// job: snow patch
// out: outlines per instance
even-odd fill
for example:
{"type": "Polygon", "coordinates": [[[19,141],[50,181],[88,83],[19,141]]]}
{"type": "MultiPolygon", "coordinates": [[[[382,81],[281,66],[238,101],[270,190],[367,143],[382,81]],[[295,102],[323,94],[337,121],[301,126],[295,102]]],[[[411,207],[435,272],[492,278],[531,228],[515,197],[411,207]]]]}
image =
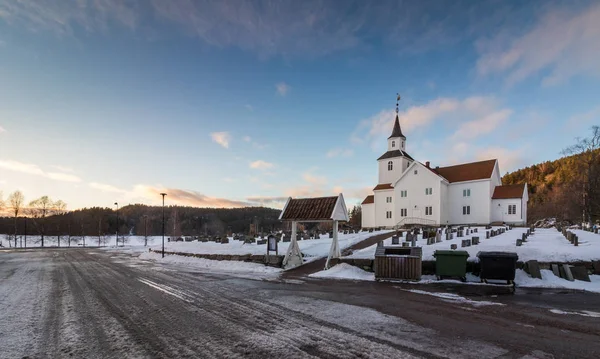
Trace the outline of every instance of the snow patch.
{"type": "Polygon", "coordinates": [[[421,290],[411,289],[404,289],[402,290],[418,294],[427,295],[438,297],[446,301],[462,303],[471,305],[475,307],[488,306],[498,305],[499,306],[504,306],[505,304],[495,302],[487,301],[475,301],[458,295],[453,293],[430,292],[421,290]]]}
{"type": "Polygon", "coordinates": [[[557,309],[552,309],[549,311],[556,314],[569,315],[577,315],[589,317],[600,318],[600,313],[596,312],[589,311],[571,312],[561,310],[557,309]]]}
{"type": "Polygon", "coordinates": [[[316,273],[310,274],[309,277],[320,278],[326,278],[345,279],[352,280],[373,281],[375,280],[374,273],[368,272],[361,269],[357,267],[350,265],[346,263],[342,263],[325,270],[316,273]]]}

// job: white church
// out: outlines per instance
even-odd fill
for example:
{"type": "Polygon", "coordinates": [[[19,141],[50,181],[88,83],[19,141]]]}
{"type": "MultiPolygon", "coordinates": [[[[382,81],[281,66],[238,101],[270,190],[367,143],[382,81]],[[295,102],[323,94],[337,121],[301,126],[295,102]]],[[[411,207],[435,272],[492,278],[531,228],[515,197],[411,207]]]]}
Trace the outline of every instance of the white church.
{"type": "Polygon", "coordinates": [[[499,222],[524,226],[527,222],[527,211],[528,193],[526,184],[510,185],[502,185],[500,172],[497,159],[488,160],[443,167],[431,167],[429,161],[424,164],[414,160],[406,151],[406,138],[402,132],[396,107],[396,117],[392,133],[388,140],[386,152],[378,158],[378,184],[373,189],[373,194],[366,197],[362,203],[362,228],[389,228],[412,224],[439,226],[447,225],[476,224],[481,225],[499,222]]]}

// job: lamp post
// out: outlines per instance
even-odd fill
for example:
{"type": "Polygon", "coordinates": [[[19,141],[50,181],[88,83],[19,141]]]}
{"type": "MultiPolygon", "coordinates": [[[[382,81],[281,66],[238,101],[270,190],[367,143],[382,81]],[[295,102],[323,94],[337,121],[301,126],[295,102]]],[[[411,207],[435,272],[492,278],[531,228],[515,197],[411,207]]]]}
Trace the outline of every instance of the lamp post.
{"type": "Polygon", "coordinates": [[[115,202],[114,204],[116,207],[116,215],[117,221],[116,226],[116,239],[115,244],[116,242],[116,247],[118,247],[118,234],[119,224],[118,207],[118,202],[115,202]]]}
{"type": "Polygon", "coordinates": [[[164,204],[166,193],[160,193],[160,194],[162,197],[162,258],[164,258],[164,246],[165,228],[165,219],[164,204]]]}

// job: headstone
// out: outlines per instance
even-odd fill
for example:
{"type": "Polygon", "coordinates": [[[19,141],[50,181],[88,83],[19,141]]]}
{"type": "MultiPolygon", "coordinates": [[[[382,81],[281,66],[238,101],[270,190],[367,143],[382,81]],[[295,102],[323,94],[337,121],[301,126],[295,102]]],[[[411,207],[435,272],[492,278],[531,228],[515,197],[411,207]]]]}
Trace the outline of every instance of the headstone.
{"type": "Polygon", "coordinates": [[[558,277],[560,277],[560,270],[558,264],[551,264],[551,269],[554,275],[558,277]]]}
{"type": "Polygon", "coordinates": [[[430,245],[435,244],[435,238],[427,238],[427,245],[430,245]]]}
{"type": "Polygon", "coordinates": [[[578,242],[578,237],[579,236],[575,235],[573,237],[573,244],[574,246],[578,246],[579,240],[578,242]]]}
{"type": "Polygon", "coordinates": [[[490,237],[490,231],[486,231],[486,239],[489,239],[490,237]]]}
{"type": "Polygon", "coordinates": [[[470,247],[471,245],[471,240],[467,239],[466,240],[462,240],[461,245],[461,247],[470,247]]]}
{"type": "Polygon", "coordinates": [[[397,235],[393,235],[395,236],[392,236],[392,245],[398,245],[400,244],[399,237],[397,235]]]}
{"type": "Polygon", "coordinates": [[[378,241],[377,243],[377,247],[383,247],[384,245],[383,241],[378,241]]]}
{"type": "Polygon", "coordinates": [[[399,237],[403,237],[404,236],[404,232],[402,231],[398,231],[397,233],[399,237]]]}
{"type": "Polygon", "coordinates": [[[221,244],[227,244],[229,243],[229,239],[228,237],[224,237],[222,238],[221,239],[221,244]]]}
{"type": "Polygon", "coordinates": [[[532,278],[542,279],[542,277],[538,261],[536,260],[530,260],[525,263],[525,271],[530,274],[532,278]]]}
{"type": "Polygon", "coordinates": [[[594,233],[597,234],[598,234],[598,230],[599,230],[597,226],[595,229],[594,227],[594,233]]]}
{"type": "Polygon", "coordinates": [[[442,242],[441,233],[442,232],[437,232],[435,238],[436,243],[438,243],[442,242]]]}
{"type": "Polygon", "coordinates": [[[452,235],[451,233],[447,232],[446,233],[446,240],[450,240],[452,235]]]}
{"type": "Polygon", "coordinates": [[[522,235],[522,241],[525,242],[527,241],[527,235],[528,234],[524,233],[522,235]]]}
{"type": "Polygon", "coordinates": [[[266,239],[261,239],[263,240],[259,240],[255,243],[257,243],[257,245],[264,245],[268,242],[267,241],[266,239]]]}
{"type": "Polygon", "coordinates": [[[477,236],[473,236],[471,240],[472,240],[472,244],[474,245],[478,245],[479,243],[479,237],[477,236]]]}
{"type": "Polygon", "coordinates": [[[403,242],[402,245],[402,247],[410,247],[411,245],[411,243],[409,242],[403,242]]]}
{"type": "Polygon", "coordinates": [[[522,246],[522,242],[523,243],[521,239],[517,239],[516,242],[516,246],[522,246]]]}
{"type": "MultiPolygon", "coordinates": [[[[369,233],[372,233],[373,232],[373,228],[369,228],[369,233]]],[[[330,234],[331,237],[329,238],[332,238],[332,234],[330,234]]]]}
{"type": "Polygon", "coordinates": [[[600,261],[592,261],[593,273],[593,274],[598,275],[600,275],[600,261]]]}
{"type": "Polygon", "coordinates": [[[406,241],[412,241],[413,235],[412,233],[408,232],[406,234],[406,241]]]}
{"type": "Polygon", "coordinates": [[[587,268],[584,266],[575,266],[570,268],[572,276],[576,280],[591,282],[590,278],[589,277],[587,268]]]}
{"type": "Polygon", "coordinates": [[[570,269],[570,266],[567,264],[563,264],[559,267],[560,269],[560,273],[562,278],[567,280],[570,281],[574,281],[574,279],[570,269]]]}
{"type": "MultiPolygon", "coordinates": [[[[330,239],[333,238],[333,232],[329,232],[329,237],[330,239]]],[[[372,229],[370,229],[369,232],[372,232],[372,229]]]]}
{"type": "Polygon", "coordinates": [[[291,236],[286,236],[284,237],[283,238],[283,242],[291,242],[291,236]]]}
{"type": "Polygon", "coordinates": [[[474,231],[474,233],[478,233],[478,228],[475,228],[474,231]]]}
{"type": "Polygon", "coordinates": [[[452,250],[456,250],[457,248],[457,244],[451,244],[451,248],[452,250]]]}

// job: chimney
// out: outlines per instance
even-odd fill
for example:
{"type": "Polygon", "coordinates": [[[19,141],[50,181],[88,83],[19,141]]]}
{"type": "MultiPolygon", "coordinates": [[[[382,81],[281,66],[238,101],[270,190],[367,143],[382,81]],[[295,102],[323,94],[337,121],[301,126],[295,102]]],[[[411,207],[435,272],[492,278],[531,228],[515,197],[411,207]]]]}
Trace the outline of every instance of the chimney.
{"type": "Polygon", "coordinates": [[[430,162],[428,161],[427,160],[425,164],[427,168],[430,168],[430,162]]]}

